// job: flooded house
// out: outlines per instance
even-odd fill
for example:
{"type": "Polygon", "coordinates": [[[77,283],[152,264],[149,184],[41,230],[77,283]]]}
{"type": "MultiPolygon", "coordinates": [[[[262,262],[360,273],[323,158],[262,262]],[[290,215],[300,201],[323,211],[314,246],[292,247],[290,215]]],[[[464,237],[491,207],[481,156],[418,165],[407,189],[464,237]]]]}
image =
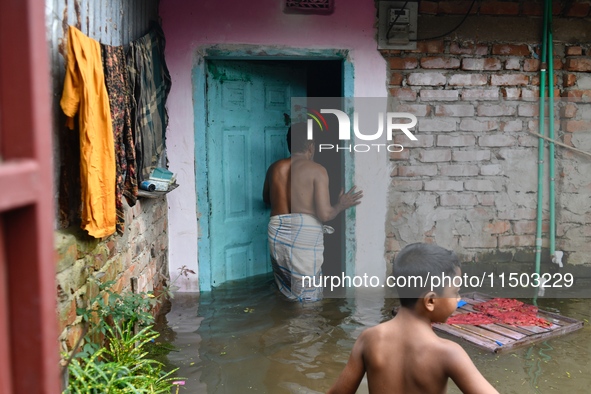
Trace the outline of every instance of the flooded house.
{"type": "MultiPolygon", "coordinates": [[[[41,121],[53,140],[39,174],[53,194],[42,200],[40,187],[23,194],[24,203],[1,198],[0,279],[13,284],[0,305],[34,305],[36,327],[44,323],[39,317],[57,309],[57,318],[34,346],[47,346],[44,356],[56,351],[55,362],[35,365],[40,381],[24,379],[24,367],[34,356],[15,364],[13,380],[0,378],[0,392],[52,392],[51,368],[57,368],[58,351],[70,352],[84,335],[79,309],[98,292],[98,282],[112,281],[114,292],[178,291],[176,324],[193,333],[204,319],[218,317],[215,321],[189,340],[204,341],[194,362],[184,349],[176,361],[194,384],[190,392],[208,392],[244,380],[263,392],[325,391],[329,387],[361,327],[386,319],[393,303],[360,296],[329,298],[319,312],[280,301],[274,292],[267,239],[269,208],[261,197],[266,170],[274,161],[288,156],[286,133],[291,121],[311,119],[301,107],[321,112],[329,122],[320,134],[326,149],[315,157],[328,171],[333,202],[341,190],[355,186],[365,193],[360,205],[329,222],[336,232],[325,237],[324,275],[385,279],[391,272],[391,260],[407,243],[430,242],[454,250],[471,273],[570,273],[580,279],[590,278],[591,218],[591,6],[588,1],[484,0],[420,1],[293,0],[271,1],[208,0],[191,2],[179,0],[46,0],[41,22],[38,9],[29,29],[43,27],[48,53],[49,116],[32,111],[31,130],[41,121]],[[178,187],[162,192],[142,191],[128,199],[119,194],[119,228],[93,236],[81,228],[82,187],[80,134],[66,126],[67,117],[60,106],[67,70],[68,39],[71,26],[88,38],[129,53],[156,30],[154,47],[159,91],[159,128],[152,128],[161,147],[150,162],[136,171],[159,168],[171,171],[178,187]],[[51,211],[38,223],[52,230],[39,238],[46,250],[53,239],[53,256],[31,257],[31,284],[15,279],[29,274],[6,267],[19,261],[12,249],[24,242],[12,229],[27,229],[16,212],[25,204],[51,211]],[[360,107],[375,116],[343,141],[334,113],[320,111],[337,108],[349,115],[351,128],[356,126],[353,113],[360,107]],[[227,362],[223,336],[250,365],[227,362]],[[408,133],[390,126],[406,116],[417,121],[408,133]],[[296,338],[288,344],[280,336],[286,329],[296,338]],[[190,323],[183,327],[181,313],[193,313],[190,323]],[[254,349],[267,357],[251,358],[254,349]],[[551,16],[544,17],[544,7],[552,8],[551,16]],[[309,339],[310,328],[321,340],[309,339]],[[233,331],[241,340],[226,338],[233,331]],[[338,354],[327,362],[326,352],[338,354]],[[283,364],[297,365],[295,373],[283,364]]],[[[20,69],[4,59],[0,64],[1,119],[0,180],[13,159],[35,159],[34,149],[11,150],[20,140],[7,131],[18,123],[10,74],[20,69]]],[[[12,56],[7,11],[21,12],[15,21],[27,22],[27,10],[14,10],[3,1],[0,6],[3,59],[12,56]]],[[[30,317],[8,310],[0,321],[0,340],[16,335],[30,317]]],[[[2,366],[11,363],[26,346],[26,336],[7,341],[13,355],[0,352],[2,366]]],[[[497,379],[506,375],[488,359],[475,353],[478,365],[491,367],[497,379]]],[[[583,385],[552,376],[547,386],[571,385],[574,393],[583,385]]],[[[580,320],[589,315],[588,304],[570,304],[580,320]]],[[[576,354],[588,363],[590,351],[587,347],[576,354]]],[[[531,348],[519,356],[526,363],[533,358],[531,348]]],[[[38,146],[46,150],[50,138],[45,134],[38,146]]],[[[36,62],[19,51],[32,71],[36,62]]],[[[566,360],[569,349],[558,351],[557,360],[566,360]]]]}

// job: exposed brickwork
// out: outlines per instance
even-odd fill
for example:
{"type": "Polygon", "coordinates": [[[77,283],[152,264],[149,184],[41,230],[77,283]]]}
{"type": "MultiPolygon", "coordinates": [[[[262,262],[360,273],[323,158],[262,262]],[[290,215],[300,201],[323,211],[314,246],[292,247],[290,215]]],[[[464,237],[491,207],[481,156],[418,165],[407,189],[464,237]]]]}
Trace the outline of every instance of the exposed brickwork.
{"type": "Polygon", "coordinates": [[[423,166],[402,166],[398,168],[398,176],[405,177],[428,176],[433,176],[437,175],[437,165],[425,165],[423,166]]]}
{"type": "Polygon", "coordinates": [[[473,135],[452,136],[446,135],[437,135],[437,146],[444,147],[458,147],[471,146],[475,145],[476,139],[473,135]]]}
{"type": "Polygon", "coordinates": [[[473,106],[469,105],[461,105],[456,104],[452,105],[435,105],[435,116],[473,116],[475,112],[473,106]]]}
{"type": "Polygon", "coordinates": [[[462,162],[469,161],[489,161],[491,157],[491,154],[489,150],[458,150],[453,152],[452,157],[453,161],[458,161],[462,162]]]}
{"type": "Polygon", "coordinates": [[[568,46],[566,49],[566,55],[569,56],[580,56],[583,54],[582,47],[580,46],[568,46]]]}
{"type": "MultiPolygon", "coordinates": [[[[543,16],[543,2],[534,0],[507,0],[503,1],[495,0],[485,0],[473,2],[470,0],[443,0],[439,1],[419,1],[419,14],[424,15],[465,15],[469,10],[471,15],[516,16],[543,16]]],[[[566,17],[579,18],[583,18],[589,16],[591,6],[587,0],[576,0],[569,2],[554,2],[552,12],[554,16],[563,15],[566,17]]]]}
{"type": "Polygon", "coordinates": [[[397,110],[400,112],[406,112],[411,113],[417,116],[425,117],[431,114],[431,106],[427,105],[419,104],[403,104],[399,106],[398,105],[397,110]]]}
{"type": "Polygon", "coordinates": [[[498,240],[500,248],[507,247],[516,247],[529,244],[535,244],[535,236],[531,235],[508,235],[506,236],[500,236],[498,240]]]}
{"type": "Polygon", "coordinates": [[[488,45],[469,43],[459,43],[455,41],[451,43],[450,42],[449,53],[453,55],[475,55],[484,56],[488,54],[488,45]]]}
{"type": "Polygon", "coordinates": [[[506,44],[494,44],[492,47],[492,54],[495,55],[523,56],[530,56],[530,51],[528,46],[523,44],[522,45],[506,44]]]}
{"type": "Polygon", "coordinates": [[[514,88],[508,87],[510,88],[502,88],[501,91],[502,97],[511,100],[517,99],[521,97],[521,89],[519,88],[514,88]]]}
{"type": "Polygon", "coordinates": [[[415,86],[441,86],[445,85],[447,80],[444,74],[440,73],[412,73],[408,75],[407,81],[408,85],[415,86]]]}
{"type": "Polygon", "coordinates": [[[403,145],[409,148],[419,148],[430,147],[434,146],[434,136],[429,134],[425,134],[421,135],[421,138],[416,141],[409,141],[407,137],[401,134],[394,135],[394,143],[403,145]]]}
{"type": "Polygon", "coordinates": [[[516,111],[514,106],[504,104],[498,105],[500,104],[481,104],[477,106],[477,112],[478,116],[488,116],[492,117],[503,116],[510,116],[515,115],[516,111]]]}
{"type": "Polygon", "coordinates": [[[565,63],[565,67],[568,71],[585,72],[590,72],[591,70],[591,59],[587,58],[568,58],[565,63]]]}
{"type": "Polygon", "coordinates": [[[487,165],[481,165],[480,168],[480,175],[487,176],[502,175],[503,171],[502,165],[498,164],[489,164],[487,165]]]}
{"type": "Polygon", "coordinates": [[[404,81],[404,76],[402,73],[396,72],[392,72],[390,78],[390,85],[394,85],[398,86],[402,85],[403,79],[404,81]]]}
{"type": "Polygon", "coordinates": [[[479,174],[479,169],[477,165],[458,165],[452,164],[454,165],[440,165],[440,174],[443,176],[475,176],[479,174]]]}
{"type": "Polygon", "coordinates": [[[443,40],[437,40],[435,41],[421,41],[417,43],[417,49],[410,52],[432,54],[439,54],[444,52],[445,45],[443,40]]]}
{"type": "Polygon", "coordinates": [[[475,194],[461,193],[463,194],[441,194],[440,197],[440,202],[439,200],[441,206],[474,206],[478,204],[478,200],[475,194]]]}
{"type": "Polygon", "coordinates": [[[576,83],[576,79],[577,79],[575,74],[565,74],[563,77],[563,86],[566,87],[570,87],[575,85],[576,83]]]}
{"type": "Polygon", "coordinates": [[[429,180],[431,181],[426,181],[424,186],[425,190],[434,191],[463,191],[463,181],[435,180],[429,180]]]}
{"type": "Polygon", "coordinates": [[[527,75],[519,74],[492,74],[491,77],[491,85],[496,86],[494,85],[505,86],[515,86],[526,85],[529,83],[529,79],[527,75]]]}
{"type": "Polygon", "coordinates": [[[114,281],[113,291],[130,291],[131,277],[138,278],[138,292],[160,291],[163,285],[163,281],[168,275],[168,265],[167,204],[164,198],[159,199],[140,199],[134,207],[127,208],[125,222],[127,227],[123,236],[114,235],[103,240],[95,239],[76,229],[57,231],[55,235],[55,243],[57,271],[56,280],[58,304],[58,312],[61,334],[60,339],[69,350],[73,347],[81,333],[82,327],[76,313],[77,304],[83,305],[85,301],[97,294],[98,290],[97,286],[88,280],[89,276],[101,273],[101,282],[114,281]]]}
{"type": "Polygon", "coordinates": [[[519,4],[517,3],[496,1],[486,1],[481,3],[480,10],[480,15],[519,15],[519,4]]]}
{"type": "Polygon", "coordinates": [[[500,131],[509,132],[514,132],[521,131],[523,128],[523,123],[521,120],[517,120],[513,121],[512,120],[508,120],[508,121],[501,122],[500,127],[500,131]]]}
{"type": "Polygon", "coordinates": [[[408,150],[404,150],[400,152],[390,152],[390,160],[397,161],[402,161],[409,160],[410,156],[410,151],[408,150]]]}
{"type": "Polygon", "coordinates": [[[432,1],[422,1],[420,2],[419,3],[419,13],[422,14],[429,14],[434,15],[438,13],[438,2],[432,1]]]}
{"type": "Polygon", "coordinates": [[[487,76],[480,74],[456,74],[449,77],[449,85],[454,86],[470,86],[468,85],[478,86],[487,85],[487,76]]]}
{"type": "Polygon", "coordinates": [[[524,62],[523,69],[524,71],[529,72],[538,71],[540,66],[540,61],[536,59],[526,59],[524,62]]]}
{"type": "MultiPolygon", "coordinates": [[[[411,143],[397,135],[394,142],[405,145],[404,152],[389,155],[393,165],[389,199],[392,216],[387,222],[387,255],[391,255],[408,243],[418,241],[433,242],[455,249],[464,259],[478,262],[501,253],[522,258],[532,252],[535,241],[537,151],[540,140],[529,132],[538,132],[540,81],[539,42],[515,42],[435,41],[418,45],[416,51],[382,52],[390,64],[398,64],[401,69],[391,69],[389,88],[400,104],[397,109],[415,114],[418,118],[417,133],[419,140],[411,143]],[[408,58],[416,59],[411,68],[402,68],[408,58]]],[[[556,138],[567,144],[587,151],[591,150],[591,45],[554,43],[554,87],[544,86],[555,98],[554,106],[556,138]]],[[[591,165],[578,154],[556,147],[557,221],[557,247],[566,252],[565,260],[570,264],[586,263],[591,249],[591,216],[591,181],[588,177],[591,165]]],[[[538,14],[537,2],[497,2],[485,5],[485,12],[515,14],[515,6],[520,5],[519,13],[538,14]]],[[[433,1],[423,4],[431,15],[459,12],[461,7],[468,7],[467,1],[433,1]]],[[[543,231],[544,249],[548,244],[547,211],[545,211],[543,231]]],[[[476,2],[477,13],[482,13],[483,2],[476,2]]],[[[554,3],[554,14],[561,11],[560,4],[554,3]]]]}
{"type": "Polygon", "coordinates": [[[459,129],[462,131],[479,132],[496,130],[498,127],[498,122],[494,120],[489,120],[485,118],[479,119],[465,118],[460,122],[459,129]]]}
{"type": "Polygon", "coordinates": [[[499,97],[499,89],[484,89],[482,90],[473,89],[469,90],[462,90],[462,100],[468,101],[479,100],[497,100],[499,97]]]}
{"type": "Polygon", "coordinates": [[[570,89],[570,90],[563,92],[562,97],[565,97],[574,101],[587,101],[591,99],[591,90],[570,89]]]}
{"type": "Polygon", "coordinates": [[[564,15],[568,17],[586,17],[589,13],[591,7],[589,3],[572,3],[568,8],[565,13],[564,15]]]}
{"type": "Polygon", "coordinates": [[[542,16],[543,14],[543,2],[525,2],[522,6],[522,14],[528,16],[542,16]]]}
{"type": "Polygon", "coordinates": [[[478,141],[478,145],[482,147],[493,147],[514,146],[516,143],[516,138],[512,136],[500,134],[493,135],[487,135],[479,137],[478,141]]]}
{"type": "Polygon", "coordinates": [[[591,121],[587,120],[569,120],[564,122],[564,130],[568,132],[590,131],[591,131],[591,121]]]}
{"type": "Polygon", "coordinates": [[[537,87],[535,88],[522,89],[521,94],[523,100],[526,101],[533,101],[538,100],[539,96],[539,90],[537,87]]]}
{"type": "Polygon", "coordinates": [[[459,94],[457,90],[436,90],[422,89],[420,92],[421,101],[454,101],[458,100],[459,94]]]}
{"type": "MultiPolygon", "coordinates": [[[[439,6],[438,11],[439,14],[462,15],[466,14],[470,8],[472,1],[468,0],[444,0],[438,2],[439,6]]],[[[470,11],[471,14],[476,14],[478,11],[478,7],[474,6],[470,11]]]]}
{"type": "Polygon", "coordinates": [[[520,70],[521,66],[521,62],[520,62],[519,58],[509,58],[511,59],[507,59],[505,63],[505,69],[508,70],[520,70]]]}
{"type": "Polygon", "coordinates": [[[415,191],[422,190],[423,186],[423,182],[421,181],[409,180],[396,180],[396,177],[392,182],[392,187],[397,190],[402,191],[415,191]]]}
{"type": "Polygon", "coordinates": [[[399,99],[399,100],[408,101],[415,101],[417,97],[417,93],[411,89],[407,88],[392,88],[394,89],[390,89],[390,94],[391,96],[399,99]]]}
{"type": "Polygon", "coordinates": [[[561,117],[564,118],[572,118],[576,116],[577,110],[578,109],[576,105],[577,104],[569,103],[562,107],[561,110],[561,117]]]}
{"type": "Polygon", "coordinates": [[[446,162],[451,160],[451,150],[447,149],[437,149],[435,150],[424,150],[420,152],[419,160],[422,162],[446,162]]]}
{"type": "Polygon", "coordinates": [[[494,221],[485,225],[484,230],[486,232],[490,234],[499,234],[504,233],[510,230],[511,228],[511,224],[508,220],[505,220],[501,221],[494,221]]]}
{"type": "Polygon", "coordinates": [[[420,63],[421,67],[427,69],[458,69],[460,66],[460,60],[456,58],[436,57],[422,57],[420,63]]]}
{"type": "Polygon", "coordinates": [[[535,104],[520,104],[518,107],[518,115],[522,117],[531,117],[538,116],[539,114],[539,106],[535,104]]]}
{"type": "Polygon", "coordinates": [[[389,59],[389,65],[391,69],[395,70],[416,69],[419,63],[417,58],[401,58],[395,57],[389,59]]]}
{"type": "Polygon", "coordinates": [[[436,132],[455,131],[457,127],[457,123],[456,119],[451,118],[439,118],[437,119],[423,119],[419,126],[419,130],[423,132],[436,132]]]}
{"type": "Polygon", "coordinates": [[[497,58],[463,58],[462,61],[462,70],[469,71],[479,71],[484,70],[488,71],[495,70],[500,70],[502,66],[501,61],[497,58]]]}

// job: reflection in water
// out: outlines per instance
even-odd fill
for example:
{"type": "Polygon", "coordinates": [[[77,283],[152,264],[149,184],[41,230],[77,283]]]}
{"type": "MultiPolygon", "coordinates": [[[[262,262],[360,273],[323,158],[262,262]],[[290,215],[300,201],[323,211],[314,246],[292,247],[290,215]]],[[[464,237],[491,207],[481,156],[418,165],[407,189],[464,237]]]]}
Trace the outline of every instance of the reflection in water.
{"type": "MultiPolygon", "coordinates": [[[[342,299],[326,299],[320,302],[302,305],[284,300],[274,287],[272,274],[229,283],[203,294],[178,294],[172,301],[172,309],[167,316],[168,326],[162,329],[163,339],[174,344],[179,350],[168,354],[168,360],[172,365],[180,367],[178,375],[186,378],[185,393],[323,393],[329,388],[343,368],[356,338],[362,330],[390,318],[390,314],[397,301],[374,294],[342,299]]],[[[587,393],[591,382],[591,342],[589,336],[591,330],[587,325],[581,331],[501,355],[492,354],[474,347],[461,340],[452,338],[464,347],[487,379],[502,393],[587,393]]],[[[591,313],[591,299],[542,299],[537,301],[540,308],[550,310],[581,320],[588,320],[591,313]]],[[[364,381],[358,393],[367,393],[367,386],[364,381]]],[[[460,392],[451,382],[449,393],[460,392]]]]}

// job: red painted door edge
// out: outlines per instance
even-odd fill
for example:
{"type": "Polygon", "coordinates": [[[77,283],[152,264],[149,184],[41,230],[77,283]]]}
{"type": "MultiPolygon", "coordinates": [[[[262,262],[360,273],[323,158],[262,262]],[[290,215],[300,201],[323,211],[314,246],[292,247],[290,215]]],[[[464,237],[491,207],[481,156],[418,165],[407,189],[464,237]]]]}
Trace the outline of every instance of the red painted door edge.
{"type": "Polygon", "coordinates": [[[49,54],[45,34],[45,8],[34,0],[0,0],[0,123],[0,166],[6,171],[0,171],[0,185],[3,189],[16,188],[10,192],[0,213],[4,231],[0,235],[3,239],[4,252],[0,258],[0,270],[6,284],[1,301],[8,305],[0,313],[7,314],[6,325],[0,328],[0,346],[9,345],[10,351],[0,350],[0,369],[10,376],[5,380],[1,374],[0,390],[4,393],[51,394],[60,392],[58,335],[56,309],[55,268],[53,245],[53,207],[52,134],[49,54]],[[25,178],[15,181],[14,172],[6,169],[10,167],[23,169],[25,178]],[[18,167],[18,163],[30,163],[24,167],[18,167]]]}

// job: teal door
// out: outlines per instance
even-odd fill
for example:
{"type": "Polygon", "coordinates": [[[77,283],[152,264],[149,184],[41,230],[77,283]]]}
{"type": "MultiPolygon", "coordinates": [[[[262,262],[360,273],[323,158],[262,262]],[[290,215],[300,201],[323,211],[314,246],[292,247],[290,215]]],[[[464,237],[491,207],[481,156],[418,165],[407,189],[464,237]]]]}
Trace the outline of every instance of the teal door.
{"type": "Polygon", "coordinates": [[[207,62],[207,164],[208,176],[210,261],[199,261],[210,266],[200,272],[209,272],[209,284],[206,277],[201,283],[202,290],[228,281],[265,273],[271,271],[267,241],[267,228],[269,212],[262,199],[262,189],[267,168],[273,162],[289,155],[286,142],[287,129],[284,114],[290,114],[290,97],[304,97],[306,93],[306,76],[303,66],[297,67],[294,63],[277,62],[217,60],[207,62]]]}

